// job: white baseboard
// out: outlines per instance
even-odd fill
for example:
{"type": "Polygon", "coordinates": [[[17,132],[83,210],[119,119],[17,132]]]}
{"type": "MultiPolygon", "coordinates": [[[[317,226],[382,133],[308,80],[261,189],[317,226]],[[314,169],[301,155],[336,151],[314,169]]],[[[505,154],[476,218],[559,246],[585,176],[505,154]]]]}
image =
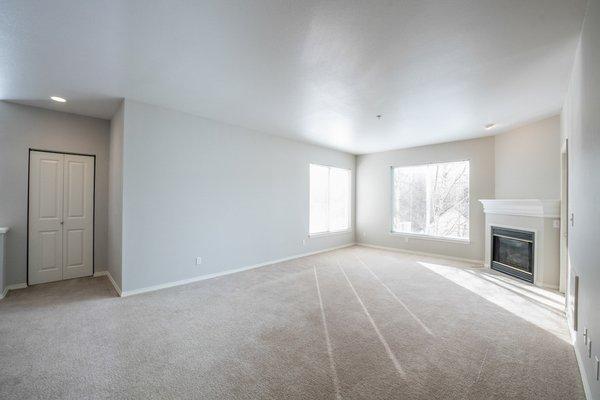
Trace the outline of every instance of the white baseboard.
{"type": "Polygon", "coordinates": [[[3,291],[4,292],[0,293],[0,300],[4,298],[8,293],[10,290],[14,290],[23,289],[27,287],[27,284],[25,283],[18,283],[20,284],[15,284],[6,286],[3,291]]]}
{"type": "Polygon", "coordinates": [[[101,271],[95,272],[93,276],[96,277],[107,276],[109,280],[113,286],[115,290],[120,297],[123,297],[122,291],[113,278],[109,271],[105,270],[106,271],[101,271]]]}
{"type": "Polygon", "coordinates": [[[10,290],[16,290],[23,289],[28,287],[27,283],[21,283],[17,284],[9,285],[7,288],[10,290]]]}
{"type": "Polygon", "coordinates": [[[535,283],[535,285],[543,288],[557,291],[559,290],[559,286],[557,285],[546,284],[544,283],[538,282],[540,283],[535,283]]]}
{"type": "Polygon", "coordinates": [[[584,366],[583,359],[578,349],[577,342],[577,333],[571,327],[571,322],[569,318],[566,319],[569,324],[569,331],[571,335],[571,339],[574,350],[576,357],[582,382],[587,400],[593,400],[592,398],[591,389],[584,366]]]}
{"type": "Polygon", "coordinates": [[[433,253],[415,251],[398,248],[383,246],[376,245],[365,243],[357,243],[357,245],[367,247],[378,249],[387,250],[397,252],[405,253],[413,255],[418,255],[450,260],[457,261],[465,262],[473,264],[477,264],[479,266],[483,266],[483,260],[476,260],[464,258],[450,256],[433,253]]]}
{"type": "Polygon", "coordinates": [[[124,297],[149,292],[196,282],[232,274],[245,271],[270,265],[291,260],[334,250],[352,246],[356,244],[354,243],[348,244],[311,252],[296,255],[288,257],[239,268],[211,274],[202,275],[187,279],[165,283],[157,285],[121,292],[120,295],[124,297]]]}

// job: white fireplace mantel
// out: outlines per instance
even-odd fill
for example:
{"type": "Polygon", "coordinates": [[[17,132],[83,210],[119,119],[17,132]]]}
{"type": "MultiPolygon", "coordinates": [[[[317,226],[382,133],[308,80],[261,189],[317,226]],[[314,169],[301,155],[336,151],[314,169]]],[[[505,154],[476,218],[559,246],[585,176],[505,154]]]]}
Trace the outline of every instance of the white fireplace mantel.
{"type": "Polygon", "coordinates": [[[536,199],[482,199],[478,200],[483,204],[485,214],[500,214],[507,215],[526,216],[544,218],[559,218],[560,214],[560,200],[536,199]]]}

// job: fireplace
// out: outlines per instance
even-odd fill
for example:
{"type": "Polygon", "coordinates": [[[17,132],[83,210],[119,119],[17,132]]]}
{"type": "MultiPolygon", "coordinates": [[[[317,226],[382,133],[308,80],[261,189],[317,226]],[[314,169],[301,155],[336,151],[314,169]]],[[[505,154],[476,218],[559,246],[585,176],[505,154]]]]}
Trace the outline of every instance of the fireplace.
{"type": "Polygon", "coordinates": [[[491,247],[491,268],[531,283],[534,283],[534,250],[535,234],[532,232],[491,226],[491,236],[492,240],[491,247]]]}

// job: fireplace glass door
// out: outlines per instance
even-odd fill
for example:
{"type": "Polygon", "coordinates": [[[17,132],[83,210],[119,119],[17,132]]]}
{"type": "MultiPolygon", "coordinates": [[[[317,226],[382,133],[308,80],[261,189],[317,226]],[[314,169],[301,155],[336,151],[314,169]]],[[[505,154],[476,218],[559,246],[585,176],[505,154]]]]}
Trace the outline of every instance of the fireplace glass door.
{"type": "Polygon", "coordinates": [[[534,233],[523,231],[496,227],[492,227],[492,260],[491,267],[496,270],[511,275],[529,282],[533,282],[534,272],[534,233]]]}

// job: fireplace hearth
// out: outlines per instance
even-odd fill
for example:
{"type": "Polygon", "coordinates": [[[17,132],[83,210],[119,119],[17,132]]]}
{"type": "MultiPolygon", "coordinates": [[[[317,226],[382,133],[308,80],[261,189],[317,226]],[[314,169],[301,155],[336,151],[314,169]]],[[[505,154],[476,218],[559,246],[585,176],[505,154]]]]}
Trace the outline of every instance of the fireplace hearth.
{"type": "Polygon", "coordinates": [[[491,268],[531,283],[534,283],[534,254],[535,236],[534,232],[491,226],[491,252],[491,268]]]}

